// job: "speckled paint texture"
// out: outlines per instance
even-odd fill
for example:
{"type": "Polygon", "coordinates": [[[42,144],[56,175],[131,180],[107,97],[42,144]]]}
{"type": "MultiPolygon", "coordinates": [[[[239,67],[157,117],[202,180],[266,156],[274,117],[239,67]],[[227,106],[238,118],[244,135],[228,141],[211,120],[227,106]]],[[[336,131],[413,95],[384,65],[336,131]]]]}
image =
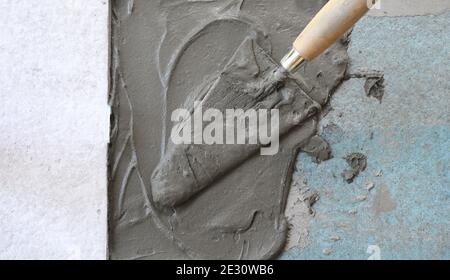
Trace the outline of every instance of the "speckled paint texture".
{"type": "MultiPolygon", "coordinates": [[[[381,103],[364,95],[364,79],[351,78],[343,84],[333,97],[330,111],[321,122],[322,135],[332,146],[334,158],[318,165],[305,156],[299,156],[295,178],[320,194],[320,199],[314,204],[315,216],[300,227],[294,224],[292,229],[298,239],[289,241],[290,247],[283,255],[281,259],[365,259],[377,257],[383,259],[450,259],[450,253],[450,171],[450,117],[448,112],[450,85],[450,48],[450,34],[447,29],[450,24],[450,13],[436,16],[394,17],[365,17],[354,29],[349,49],[351,59],[350,74],[374,70],[383,71],[385,80],[385,94],[381,103]],[[345,183],[339,173],[347,167],[344,157],[350,152],[360,152],[367,156],[367,168],[350,184],[345,183]]],[[[286,211],[292,216],[303,210],[295,205],[286,211]]]]}

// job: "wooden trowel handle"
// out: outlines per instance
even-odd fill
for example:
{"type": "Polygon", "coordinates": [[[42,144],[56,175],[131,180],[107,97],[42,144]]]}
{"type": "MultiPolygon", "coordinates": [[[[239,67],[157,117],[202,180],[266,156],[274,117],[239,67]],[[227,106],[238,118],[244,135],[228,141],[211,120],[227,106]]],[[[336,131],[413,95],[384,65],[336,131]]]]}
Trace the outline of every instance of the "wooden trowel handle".
{"type": "Polygon", "coordinates": [[[300,54],[300,56],[309,61],[314,59],[328,48],[341,36],[348,30],[368,11],[370,7],[376,1],[368,0],[330,0],[317,14],[297,38],[293,44],[293,48],[300,54]]]}

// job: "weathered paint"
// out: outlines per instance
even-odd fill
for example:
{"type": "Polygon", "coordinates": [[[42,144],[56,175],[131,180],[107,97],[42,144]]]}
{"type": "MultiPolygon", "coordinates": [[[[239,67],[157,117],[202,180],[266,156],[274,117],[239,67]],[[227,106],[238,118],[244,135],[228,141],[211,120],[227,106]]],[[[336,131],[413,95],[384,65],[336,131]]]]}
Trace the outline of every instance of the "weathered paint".
{"type": "Polygon", "coordinates": [[[317,166],[308,156],[299,155],[297,175],[306,177],[309,187],[318,191],[322,197],[314,206],[317,215],[309,221],[308,235],[302,245],[290,249],[282,255],[281,259],[369,259],[368,246],[375,245],[380,248],[380,258],[385,259],[450,259],[450,201],[450,118],[449,114],[450,68],[450,34],[447,29],[450,24],[450,13],[438,16],[381,18],[369,17],[362,20],[353,31],[349,52],[352,62],[349,73],[357,73],[364,70],[382,70],[385,75],[386,93],[381,104],[374,98],[367,97],[363,91],[364,79],[350,79],[336,92],[331,103],[332,111],[322,120],[322,135],[332,146],[334,158],[317,166]],[[347,167],[343,157],[350,152],[360,152],[368,156],[368,167],[350,184],[345,183],[340,174],[347,167]],[[368,193],[366,184],[374,182],[374,188],[368,193]],[[379,202],[382,197],[386,203],[380,209],[379,202]],[[336,235],[341,238],[337,242],[329,239],[336,235]],[[367,194],[367,200],[360,201],[367,194]]]}

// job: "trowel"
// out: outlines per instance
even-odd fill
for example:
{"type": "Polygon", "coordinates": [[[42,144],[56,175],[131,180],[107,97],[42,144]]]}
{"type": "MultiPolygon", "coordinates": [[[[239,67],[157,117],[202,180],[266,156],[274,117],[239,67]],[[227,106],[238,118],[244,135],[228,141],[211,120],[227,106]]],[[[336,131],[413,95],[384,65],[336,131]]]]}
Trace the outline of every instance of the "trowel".
{"type": "Polygon", "coordinates": [[[346,32],[375,4],[377,0],[330,0],[316,15],[296,39],[291,50],[284,57],[281,61],[281,66],[288,72],[294,72],[302,65],[306,62],[312,60],[318,56],[331,46],[334,42],[346,32]]]}
{"type": "MultiPolygon", "coordinates": [[[[249,39],[245,40],[237,50],[227,65],[214,82],[208,85],[203,94],[196,94],[201,96],[201,110],[212,108],[224,111],[229,108],[250,109],[248,108],[267,109],[277,108],[279,112],[279,135],[282,136],[319,111],[321,107],[290,75],[296,71],[307,62],[313,60],[327,49],[356,23],[370,8],[377,1],[371,0],[330,0],[318,13],[295,40],[291,49],[281,60],[281,66],[277,63],[253,40],[249,39]]],[[[265,143],[254,143],[246,145],[229,144],[174,144],[169,140],[165,153],[152,174],[151,183],[152,200],[161,208],[177,206],[187,201],[196,194],[239,166],[243,162],[255,154],[265,143]]]]}

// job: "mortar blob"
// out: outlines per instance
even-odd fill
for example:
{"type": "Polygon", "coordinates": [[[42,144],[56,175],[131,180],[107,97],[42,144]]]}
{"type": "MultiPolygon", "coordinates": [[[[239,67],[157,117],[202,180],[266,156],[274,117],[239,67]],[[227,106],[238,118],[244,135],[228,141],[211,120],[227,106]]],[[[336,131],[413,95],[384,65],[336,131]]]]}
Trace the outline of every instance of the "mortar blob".
{"type": "MultiPolygon", "coordinates": [[[[208,91],[201,100],[201,110],[205,111],[212,108],[225,114],[229,110],[242,109],[242,112],[269,110],[276,109],[279,114],[279,122],[276,127],[270,127],[271,133],[278,133],[277,137],[281,137],[295,126],[299,124],[320,110],[320,105],[303,92],[296,82],[283,71],[278,66],[254,40],[247,38],[236,51],[225,68],[218,76],[212,85],[208,85],[208,91]]],[[[153,173],[151,182],[153,199],[159,206],[172,207],[184,202],[219,178],[240,165],[244,161],[257,153],[261,146],[269,143],[261,143],[259,137],[257,142],[252,144],[249,138],[259,128],[246,125],[245,130],[245,142],[240,144],[236,142],[210,145],[204,144],[175,144],[169,140],[168,149],[153,173]]],[[[192,116],[196,114],[192,114],[180,125],[192,128],[192,116]]],[[[195,129],[191,129],[190,134],[195,135],[195,129]]],[[[227,126],[222,134],[227,134],[227,126]]]]}
{"type": "Polygon", "coordinates": [[[281,59],[294,39],[321,6],[321,1],[309,0],[263,0],[253,1],[231,0],[215,1],[164,0],[160,1],[135,1],[131,14],[126,1],[113,1],[111,87],[110,103],[113,111],[110,156],[110,218],[109,222],[110,254],[112,259],[261,259],[274,258],[283,247],[287,237],[288,226],[284,212],[298,151],[311,153],[320,160],[329,154],[327,145],[317,134],[318,114],[338,84],[343,80],[347,62],[346,44],[340,41],[328,53],[309,64],[296,75],[291,75],[284,79],[284,73],[272,72],[279,67],[274,61],[281,59]],[[268,145],[257,139],[256,144],[228,145],[208,145],[200,144],[172,145],[170,136],[173,126],[170,113],[179,108],[186,108],[192,115],[194,102],[200,102],[202,110],[234,108],[245,110],[253,108],[279,109],[279,152],[270,156],[260,156],[260,151],[268,145]],[[225,84],[232,85],[231,89],[224,89],[225,84]]]}

